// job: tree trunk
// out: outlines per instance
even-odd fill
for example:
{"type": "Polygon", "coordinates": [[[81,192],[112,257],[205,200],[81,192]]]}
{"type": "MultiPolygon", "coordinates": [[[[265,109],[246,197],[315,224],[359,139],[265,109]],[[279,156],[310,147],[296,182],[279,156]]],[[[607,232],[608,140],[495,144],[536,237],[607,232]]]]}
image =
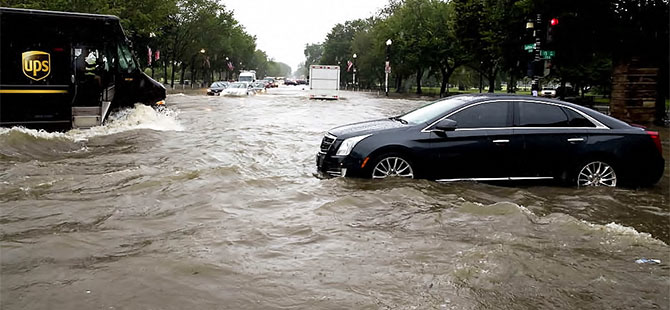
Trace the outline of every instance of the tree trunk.
{"type": "Polygon", "coordinates": [[[495,89],[495,82],[496,72],[494,69],[492,73],[486,78],[488,78],[489,88],[488,93],[494,93],[495,89]]]}
{"type": "Polygon", "coordinates": [[[418,69],[417,71],[416,78],[416,94],[423,94],[421,82],[423,77],[423,70],[418,69]]]}
{"type": "Polygon", "coordinates": [[[442,77],[442,81],[440,93],[440,97],[445,97],[449,94],[448,83],[449,85],[450,76],[452,75],[456,68],[456,66],[455,66],[451,68],[448,67],[439,69],[441,70],[442,77]]]}
{"type": "Polygon", "coordinates": [[[566,81],[563,79],[561,79],[560,84],[561,90],[559,96],[560,94],[560,100],[564,100],[566,95],[566,81]]]}
{"type": "Polygon", "coordinates": [[[168,76],[168,63],[170,63],[166,60],[168,59],[164,59],[163,61],[164,75],[164,79],[163,84],[167,84],[168,76]]]}
{"type": "Polygon", "coordinates": [[[507,89],[507,93],[516,93],[516,81],[514,73],[510,69],[510,79],[508,83],[507,89]]]}
{"type": "Polygon", "coordinates": [[[175,61],[173,61],[171,65],[172,65],[171,82],[171,88],[174,89],[175,72],[175,61]]]}
{"type": "Polygon", "coordinates": [[[447,87],[448,81],[447,72],[446,68],[440,68],[440,70],[442,77],[440,92],[440,98],[445,97],[446,94],[448,90],[447,87]]]}
{"type": "Polygon", "coordinates": [[[186,68],[183,64],[182,62],[181,69],[181,73],[180,82],[183,87],[184,84],[184,80],[186,68]]]}
{"type": "Polygon", "coordinates": [[[402,79],[401,75],[396,75],[396,93],[402,93],[402,79]]]}

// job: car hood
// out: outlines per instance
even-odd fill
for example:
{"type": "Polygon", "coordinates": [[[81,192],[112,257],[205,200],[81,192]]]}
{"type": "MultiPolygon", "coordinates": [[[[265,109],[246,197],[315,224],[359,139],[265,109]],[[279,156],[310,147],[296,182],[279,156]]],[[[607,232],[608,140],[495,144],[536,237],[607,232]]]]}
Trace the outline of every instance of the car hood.
{"type": "Polygon", "coordinates": [[[333,128],[328,132],[338,137],[345,138],[361,135],[374,133],[378,133],[378,132],[407,127],[409,125],[405,125],[400,122],[389,119],[382,119],[378,120],[368,121],[345,125],[333,128]]]}

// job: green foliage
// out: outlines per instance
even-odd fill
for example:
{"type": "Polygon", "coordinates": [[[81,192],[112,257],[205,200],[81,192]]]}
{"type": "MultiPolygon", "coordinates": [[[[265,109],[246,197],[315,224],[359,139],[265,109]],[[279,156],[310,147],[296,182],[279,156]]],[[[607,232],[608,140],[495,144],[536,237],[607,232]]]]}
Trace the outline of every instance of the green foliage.
{"type": "MultiPolygon", "coordinates": [[[[448,91],[447,84],[478,85],[480,73],[491,92],[500,87],[504,77],[512,85],[525,76],[534,55],[523,50],[523,45],[536,42],[532,31],[525,28],[527,20],[535,21],[535,35],[541,40],[543,50],[553,50],[557,54],[551,61],[551,72],[545,79],[570,83],[576,88],[585,90],[594,87],[606,95],[611,87],[611,73],[613,65],[635,58],[646,65],[661,68],[662,81],[658,91],[668,97],[667,79],[669,46],[668,0],[453,0],[449,1],[429,0],[390,0],[389,4],[368,20],[355,20],[336,25],[325,38],[321,63],[341,63],[344,67],[353,53],[358,53],[357,66],[361,82],[371,87],[383,83],[383,71],[386,54],[385,40],[392,39],[390,58],[397,90],[405,90],[408,79],[415,78],[416,91],[420,92],[422,81],[432,81],[438,73],[442,78],[442,94],[448,91]],[[553,45],[547,46],[545,42],[550,18],[559,18],[559,24],[552,29],[553,45]],[[541,23],[536,23],[537,13],[541,15],[541,23]],[[467,65],[467,70],[461,69],[463,64],[467,65]]],[[[315,58],[312,44],[305,52],[309,65],[315,58]]],[[[350,78],[350,72],[343,77],[350,78]]]]}

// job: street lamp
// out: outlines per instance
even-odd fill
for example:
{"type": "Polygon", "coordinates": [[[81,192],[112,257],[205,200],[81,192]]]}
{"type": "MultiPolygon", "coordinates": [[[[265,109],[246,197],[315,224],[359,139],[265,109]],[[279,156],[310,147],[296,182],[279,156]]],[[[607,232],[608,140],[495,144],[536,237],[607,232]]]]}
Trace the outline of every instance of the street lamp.
{"type": "MultiPolygon", "coordinates": [[[[149,46],[149,51],[148,56],[149,60],[149,64],[151,68],[151,77],[154,78],[154,69],[153,52],[149,46]]],[[[154,32],[150,32],[149,37],[150,44],[153,44],[155,39],[156,35],[154,32]]]]}
{"type": "Polygon", "coordinates": [[[206,51],[203,47],[200,51],[200,52],[203,56],[202,69],[203,87],[207,86],[206,85],[206,80],[205,82],[206,77],[205,68],[205,55],[206,51]]]}
{"type": "Polygon", "coordinates": [[[386,53],[385,74],[385,94],[387,97],[389,92],[388,81],[388,77],[391,69],[390,64],[390,49],[392,42],[391,38],[386,41],[386,53]]]}
{"type": "Polygon", "coordinates": [[[355,92],[356,82],[356,61],[357,55],[355,52],[353,55],[353,80],[352,87],[354,90],[355,92]]]}
{"type": "Polygon", "coordinates": [[[230,66],[229,57],[225,57],[226,62],[225,66],[226,70],[226,80],[230,80],[230,66]]]}

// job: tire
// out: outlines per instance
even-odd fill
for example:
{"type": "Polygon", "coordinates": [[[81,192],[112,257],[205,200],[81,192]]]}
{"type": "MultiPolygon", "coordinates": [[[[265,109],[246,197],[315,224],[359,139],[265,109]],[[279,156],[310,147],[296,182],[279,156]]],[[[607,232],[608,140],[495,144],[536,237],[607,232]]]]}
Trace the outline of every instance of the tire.
{"type": "Polygon", "coordinates": [[[617,186],[618,179],[614,167],[606,162],[595,160],[589,160],[591,161],[586,161],[581,165],[578,166],[575,179],[578,187],[596,186],[615,187],[617,186]]]}
{"type": "Polygon", "coordinates": [[[374,179],[382,179],[390,177],[394,177],[415,178],[415,170],[411,161],[406,155],[395,153],[387,153],[379,156],[372,162],[371,169],[369,176],[374,179]]]}

